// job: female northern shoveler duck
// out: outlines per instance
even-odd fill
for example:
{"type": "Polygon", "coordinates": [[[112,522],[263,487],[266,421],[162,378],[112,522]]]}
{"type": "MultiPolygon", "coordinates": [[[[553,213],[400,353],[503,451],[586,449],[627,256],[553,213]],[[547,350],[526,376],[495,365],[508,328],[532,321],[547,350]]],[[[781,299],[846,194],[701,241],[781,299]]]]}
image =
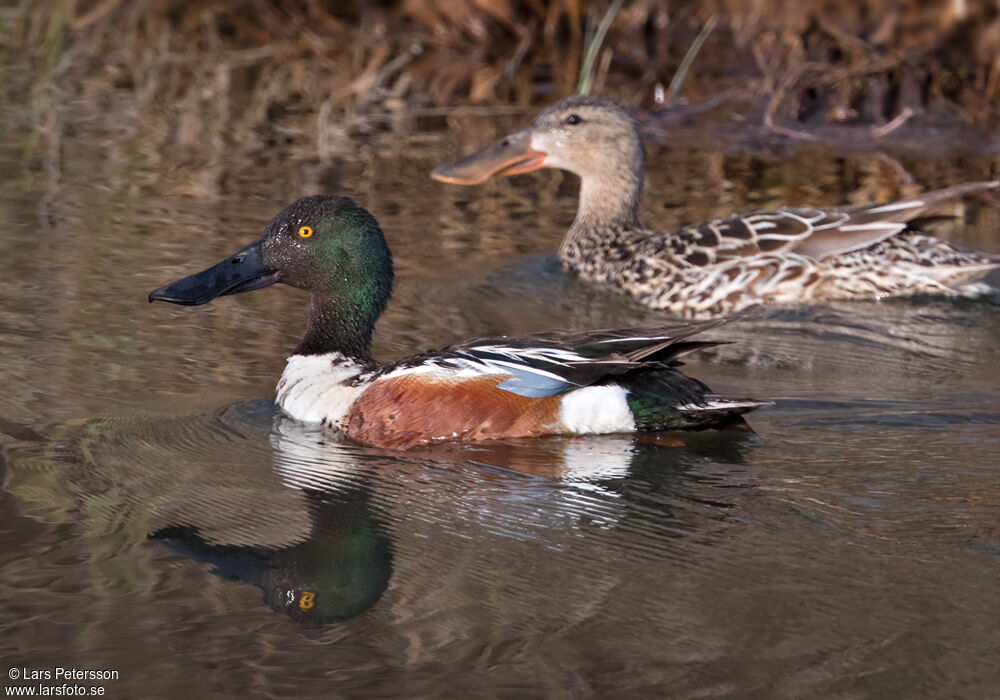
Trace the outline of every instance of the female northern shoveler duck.
{"type": "Polygon", "coordinates": [[[718,322],[705,322],[667,328],[544,334],[478,340],[384,364],[373,361],[369,349],[372,331],[390,296],[393,273],[390,251],[379,225],[369,213],[346,197],[314,196],[297,200],[271,221],[262,238],[209,269],[150,292],[149,299],[188,305],[204,304],[219,296],[246,292],[281,282],[312,292],[306,335],[289,360],[277,388],[277,404],[293,418],[341,428],[353,440],[379,446],[402,448],[444,440],[479,440],[504,437],[624,432],[745,426],[741,414],[765,404],[722,397],[676,369],[680,355],[717,343],[690,339],[718,322]]]}
{"type": "Polygon", "coordinates": [[[665,233],[642,228],[637,214],[643,183],[645,156],[639,125],[625,107],[604,98],[575,96],[561,101],[541,112],[528,127],[508,136],[480,152],[434,170],[432,176],[440,181],[468,185],[481,183],[493,175],[515,175],[546,167],[568,170],[581,178],[578,213],[558,252],[563,264],[588,280],[613,284],[648,306],[690,317],[716,316],[761,303],[818,302],[839,299],[868,299],[924,293],[954,293],[956,286],[975,279],[1000,266],[1000,256],[971,251],[910,230],[907,223],[934,203],[1000,184],[996,182],[970,183],[926,193],[918,199],[840,208],[790,207],[721,219],[665,233]]]}

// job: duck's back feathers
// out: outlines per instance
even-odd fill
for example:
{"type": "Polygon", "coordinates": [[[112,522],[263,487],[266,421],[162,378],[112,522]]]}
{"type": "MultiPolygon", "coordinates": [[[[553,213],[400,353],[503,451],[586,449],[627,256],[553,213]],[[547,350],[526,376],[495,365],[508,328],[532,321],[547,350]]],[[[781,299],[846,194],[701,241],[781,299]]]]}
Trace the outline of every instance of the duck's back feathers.
{"type": "Polygon", "coordinates": [[[956,288],[1000,267],[1000,256],[976,252],[909,230],[909,226],[931,206],[954,197],[997,187],[1000,183],[994,181],[965,184],[926,193],[910,200],[840,208],[793,207],[732,217],[690,226],[671,233],[641,232],[630,255],[610,274],[589,276],[612,280],[644,304],[692,317],[717,316],[762,303],[788,303],[842,299],[867,299],[928,293],[956,294],[956,288]]]}
{"type": "Polygon", "coordinates": [[[278,402],[293,417],[336,425],[357,441],[391,447],[406,447],[449,439],[471,440],[542,435],[628,432],[638,430],[695,429],[732,426],[734,418],[763,404],[757,401],[726,399],[676,369],[681,355],[719,342],[692,340],[693,335],[724,323],[718,320],[669,327],[542,334],[474,340],[369,369],[333,356],[291,358],[279,390],[278,402]]]}
{"type": "Polygon", "coordinates": [[[838,211],[847,215],[846,221],[840,225],[817,230],[796,247],[796,252],[821,259],[826,259],[852,251],[862,249],[889,238],[905,230],[909,223],[936,204],[973,193],[1000,187],[999,181],[982,181],[962,184],[937,190],[925,192],[912,199],[883,203],[869,204],[843,208],[838,211]]]}
{"type": "Polygon", "coordinates": [[[793,253],[820,261],[865,248],[905,231],[909,222],[937,203],[975,192],[996,188],[1000,183],[989,181],[964,184],[925,193],[913,199],[848,207],[823,208],[813,207],[787,207],[772,211],[764,211],[688,226],[669,234],[647,236],[647,247],[658,247],[673,253],[692,266],[703,267],[740,258],[783,255],[793,253]]]}
{"type": "Polygon", "coordinates": [[[725,320],[713,320],[668,327],[619,329],[578,332],[549,332],[522,336],[480,339],[415,356],[379,368],[374,375],[360,377],[361,382],[384,376],[397,376],[413,373],[452,374],[456,376],[509,375],[497,388],[522,396],[535,398],[554,395],[596,384],[610,378],[631,372],[653,363],[663,366],[674,366],[680,356],[698,349],[715,345],[721,341],[689,341],[691,336],[723,324],[725,320]]]}
{"type": "Polygon", "coordinates": [[[905,232],[900,235],[881,242],[869,248],[849,253],[838,257],[836,262],[839,270],[858,273],[885,268],[893,272],[884,276],[886,280],[898,279],[900,284],[923,285],[924,289],[918,291],[947,293],[996,269],[1000,269],[1000,256],[966,248],[926,235],[914,232],[905,232]]]}

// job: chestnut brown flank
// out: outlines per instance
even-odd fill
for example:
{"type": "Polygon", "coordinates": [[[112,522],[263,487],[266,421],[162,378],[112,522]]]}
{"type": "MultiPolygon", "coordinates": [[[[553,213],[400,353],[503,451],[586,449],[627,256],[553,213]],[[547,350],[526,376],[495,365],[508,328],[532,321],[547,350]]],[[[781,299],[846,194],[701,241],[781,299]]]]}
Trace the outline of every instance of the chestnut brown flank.
{"type": "Polygon", "coordinates": [[[457,438],[466,441],[511,437],[539,436],[559,432],[561,427],[559,420],[561,397],[527,398],[496,388],[507,376],[489,376],[438,382],[421,376],[403,376],[375,382],[353,403],[344,420],[344,429],[350,438],[372,445],[403,449],[440,440],[457,438]]]}

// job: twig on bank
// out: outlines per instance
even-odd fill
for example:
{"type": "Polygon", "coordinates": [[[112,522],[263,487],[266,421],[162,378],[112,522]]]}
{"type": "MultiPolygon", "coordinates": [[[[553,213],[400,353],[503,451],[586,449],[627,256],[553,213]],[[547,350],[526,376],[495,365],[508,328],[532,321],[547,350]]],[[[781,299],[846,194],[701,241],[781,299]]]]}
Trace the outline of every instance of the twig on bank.
{"type": "Polygon", "coordinates": [[[229,63],[232,67],[249,66],[267,60],[279,54],[283,60],[288,60],[304,50],[300,42],[286,42],[244,49],[226,50],[201,54],[195,52],[183,53],[173,52],[161,54],[160,59],[164,64],[186,64],[197,63],[210,64],[229,63]]]}
{"type": "Polygon", "coordinates": [[[821,138],[813,134],[776,124],[773,121],[765,120],[765,126],[766,130],[772,133],[780,135],[797,140],[816,142],[821,141],[821,138]]]}
{"type": "Polygon", "coordinates": [[[899,69],[905,61],[905,56],[890,55],[886,57],[868,61],[864,65],[841,68],[832,68],[828,63],[807,61],[802,63],[801,68],[804,73],[818,73],[818,76],[807,81],[809,87],[824,87],[833,85],[852,78],[899,69]]]}
{"type": "Polygon", "coordinates": [[[915,112],[911,107],[907,106],[892,120],[881,126],[872,128],[871,132],[876,139],[880,139],[902,126],[905,122],[913,116],[915,112]]]}
{"type": "Polygon", "coordinates": [[[729,88],[699,103],[693,104],[670,106],[660,103],[650,112],[650,121],[655,123],[653,129],[683,121],[703,113],[711,111],[727,103],[748,100],[745,91],[735,88],[729,88]]]}
{"type": "Polygon", "coordinates": [[[780,135],[797,140],[814,142],[822,140],[817,136],[806,132],[793,129],[775,123],[773,116],[776,108],[784,96],[784,87],[779,85],[772,94],[765,109],[763,120],[763,126],[767,132],[780,135]]]}
{"type": "Polygon", "coordinates": [[[821,139],[817,136],[806,132],[793,129],[775,123],[773,117],[775,107],[783,95],[783,91],[778,90],[771,98],[767,106],[763,119],[763,125],[766,131],[797,140],[804,141],[820,141],[821,139]]]}

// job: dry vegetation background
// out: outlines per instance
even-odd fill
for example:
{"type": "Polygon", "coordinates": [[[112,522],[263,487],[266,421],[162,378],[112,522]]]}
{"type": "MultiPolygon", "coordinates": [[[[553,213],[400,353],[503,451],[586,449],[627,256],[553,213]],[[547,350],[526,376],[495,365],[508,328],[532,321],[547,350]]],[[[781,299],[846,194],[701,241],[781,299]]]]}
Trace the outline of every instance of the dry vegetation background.
{"type": "MultiPolygon", "coordinates": [[[[587,47],[614,0],[386,0],[376,4],[292,0],[24,0],[0,12],[0,107],[13,107],[14,121],[0,111],[0,131],[22,156],[25,171],[44,173],[43,195],[9,217],[30,227],[29,235],[9,236],[0,318],[11,344],[5,377],[32,390],[5,392],[0,413],[34,424],[113,411],[182,412],[219,403],[220,396],[249,398],[269,393],[284,361],[277,348],[293,347],[301,330],[302,297],[291,293],[248,297],[241,303],[256,314],[203,309],[195,322],[169,323],[148,308],[144,293],[192,266],[192,241],[222,257],[246,241],[283,200],[317,189],[326,167],[314,167],[316,182],[279,182],[260,176],[269,197],[247,197],[248,182],[239,182],[239,196],[195,202],[121,195],[134,177],[155,178],[157,192],[220,192],[226,179],[286,157],[323,161],[361,150],[355,136],[391,130],[382,140],[413,149],[422,132],[471,124],[477,131],[460,146],[471,150],[504,132],[470,114],[514,113],[514,121],[577,89],[587,47]],[[33,318],[25,320],[22,288],[46,291],[31,300],[33,318]]],[[[673,111],[647,113],[651,125],[713,119],[721,137],[736,131],[764,143],[847,142],[881,148],[970,148],[992,154],[976,161],[902,158],[922,187],[996,176],[1000,137],[1000,17],[997,0],[871,0],[811,4],[774,0],[625,0],[615,14],[592,63],[592,89],[641,107],[655,107],[659,85],[673,111]],[[706,38],[675,95],[669,87],[699,35],[706,38]]],[[[440,137],[423,161],[374,154],[338,176],[337,185],[367,188],[360,197],[391,233],[401,276],[378,353],[389,358],[465,337],[568,326],[563,309],[505,288],[502,300],[475,294],[480,273],[508,257],[553,250],[577,207],[555,178],[530,182],[498,199],[455,188],[431,189],[426,174],[443,152],[440,137]],[[420,276],[469,281],[427,288],[420,276]],[[402,170],[419,162],[422,190],[402,170]],[[535,232],[526,242],[523,221],[535,232]]],[[[650,171],[649,220],[670,227],[760,205],[835,201],[843,191],[859,202],[893,197],[907,174],[894,160],[797,157],[763,167],[752,158],[675,150],[650,171]]],[[[501,623],[477,606],[463,606],[445,627],[436,612],[455,601],[491,600],[509,590],[509,580],[458,576],[477,562],[475,546],[454,554],[451,580],[399,571],[394,591],[379,604],[411,629],[405,654],[412,665],[467,652],[469,639],[502,638],[501,623]]],[[[587,597],[545,594],[563,620],[588,621],[641,578],[585,572],[587,597]]],[[[162,628],[162,606],[138,605],[116,625],[101,617],[77,630],[79,647],[100,634],[120,645],[130,630],[162,628]]],[[[259,594],[202,573],[195,597],[211,622],[232,611],[234,595],[259,606],[259,594]]],[[[95,591],[115,576],[153,579],[150,548],[89,568],[95,591]]],[[[396,533],[400,567],[440,534],[434,515],[413,516],[396,533]]],[[[556,664],[561,646],[528,619],[529,649],[543,651],[536,675],[557,688],[573,679],[556,664]]],[[[252,650],[262,668],[285,646],[271,615],[260,613],[252,650]]],[[[572,318],[582,326],[607,324],[608,306],[597,296],[572,299],[572,318]]],[[[842,395],[856,386],[849,353],[837,353],[817,374],[843,376],[828,388],[842,395]]],[[[22,470],[19,496],[51,492],[62,471],[22,470]]],[[[129,483],[139,504],[172,497],[160,478],[129,483]]],[[[399,469],[400,492],[426,491],[421,502],[434,505],[436,484],[399,469]]],[[[987,207],[976,222],[983,246],[995,251],[996,207],[987,207]]],[[[210,657],[227,637],[210,631],[179,641],[210,657]]],[[[705,629],[715,611],[696,609],[673,624],[683,644],[685,629],[705,629]]],[[[953,329],[930,331],[923,318],[903,335],[952,341],[953,329]]],[[[213,460],[213,482],[274,491],[273,474],[265,469],[259,486],[220,478],[213,460]]],[[[900,385],[911,365],[881,364],[871,363],[900,385]]],[[[135,517],[129,543],[144,543],[148,523],[135,517]]],[[[469,520],[464,518],[440,527],[460,533],[469,520]]],[[[847,459],[864,465],[870,457],[861,448],[847,459]]],[[[175,470],[149,470],[179,483],[175,470]]],[[[299,513],[285,513],[283,522],[300,525],[299,513]]],[[[681,583],[695,591],[702,582],[687,576],[681,583]]],[[[828,357],[827,345],[816,345],[815,357],[828,357]]],[[[371,665],[369,656],[342,664],[371,665]]],[[[975,500],[956,490],[953,502],[975,500]]],[[[625,326],[646,319],[615,318],[625,326]]],[[[566,590],[565,576],[551,578],[566,590]]]]}
{"type": "Polygon", "coordinates": [[[500,109],[548,103],[575,91],[589,44],[597,47],[587,72],[593,89],[645,107],[658,99],[727,106],[727,117],[787,138],[808,140],[831,125],[860,126],[882,136],[900,126],[977,134],[978,148],[991,148],[1000,120],[1000,4],[995,0],[867,0],[815,3],[774,0],[628,0],[555,0],[384,0],[378,3],[256,0],[27,0],[3,11],[4,89],[10,102],[30,104],[34,131],[29,153],[80,127],[98,127],[136,140],[137,149],[154,163],[165,156],[202,160],[222,151],[250,155],[280,146],[323,159],[353,133],[415,120],[440,127],[445,108],[500,109]],[[706,41],[686,72],[682,91],[667,89],[700,32],[706,41]],[[598,47],[593,34],[605,16],[611,22],[598,47]]]}

